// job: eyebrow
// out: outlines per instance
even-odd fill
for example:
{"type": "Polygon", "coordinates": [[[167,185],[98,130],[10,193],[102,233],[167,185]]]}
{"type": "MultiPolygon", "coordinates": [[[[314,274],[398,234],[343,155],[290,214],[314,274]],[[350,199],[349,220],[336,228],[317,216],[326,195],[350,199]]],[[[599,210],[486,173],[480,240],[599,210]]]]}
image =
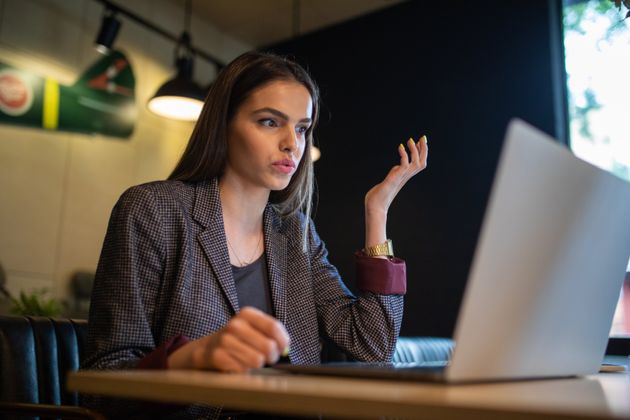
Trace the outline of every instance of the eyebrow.
{"type": "MultiPolygon", "coordinates": [[[[285,120],[289,120],[289,116],[286,114],[276,109],[268,107],[264,107],[256,110],[253,113],[255,114],[264,112],[268,112],[276,116],[285,120]]],[[[304,118],[299,121],[302,122],[308,122],[308,123],[312,122],[312,118],[304,118]]]]}

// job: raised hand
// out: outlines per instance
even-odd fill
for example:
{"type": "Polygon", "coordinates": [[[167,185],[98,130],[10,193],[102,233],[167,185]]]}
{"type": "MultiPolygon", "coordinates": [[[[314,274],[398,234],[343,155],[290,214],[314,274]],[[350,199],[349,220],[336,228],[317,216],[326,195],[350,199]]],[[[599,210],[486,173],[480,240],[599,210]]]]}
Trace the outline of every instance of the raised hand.
{"type": "Polygon", "coordinates": [[[375,211],[382,211],[386,213],[393,200],[397,194],[409,179],[427,167],[428,147],[426,136],[422,136],[416,144],[411,138],[406,142],[411,155],[411,161],[409,155],[401,142],[398,150],[400,157],[400,164],[393,166],[383,181],[369,190],[365,197],[366,210],[375,211]]]}
{"type": "Polygon", "coordinates": [[[392,202],[398,193],[408,180],[418,173],[426,168],[428,156],[428,148],[426,136],[422,136],[416,144],[411,137],[407,142],[411,157],[411,160],[402,143],[398,149],[400,157],[400,163],[391,168],[384,180],[369,190],[365,197],[365,211],[366,231],[365,246],[368,247],[384,242],[386,238],[386,222],[388,210],[392,202]]]}

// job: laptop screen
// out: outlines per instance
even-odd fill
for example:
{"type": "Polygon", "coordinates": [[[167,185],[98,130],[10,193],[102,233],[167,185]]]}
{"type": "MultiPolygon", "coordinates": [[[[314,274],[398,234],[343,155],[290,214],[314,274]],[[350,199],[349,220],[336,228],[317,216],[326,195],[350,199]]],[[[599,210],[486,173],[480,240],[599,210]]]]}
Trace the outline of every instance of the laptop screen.
{"type": "Polygon", "coordinates": [[[630,184],[578,158],[552,138],[523,121],[513,120],[509,126],[484,219],[455,332],[456,345],[449,374],[449,380],[513,378],[580,375],[596,372],[604,354],[612,320],[630,253],[630,184]]]}

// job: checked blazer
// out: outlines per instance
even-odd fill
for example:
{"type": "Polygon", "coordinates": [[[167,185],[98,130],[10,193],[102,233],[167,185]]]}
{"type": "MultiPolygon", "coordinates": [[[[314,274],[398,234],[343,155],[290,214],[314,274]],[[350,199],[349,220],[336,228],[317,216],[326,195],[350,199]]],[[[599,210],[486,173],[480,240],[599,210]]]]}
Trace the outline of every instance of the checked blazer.
{"type": "MultiPolygon", "coordinates": [[[[131,368],[162,343],[179,334],[195,339],[218,331],[240,309],[228,254],[217,180],[199,182],[159,181],[132,187],[123,194],[113,209],[97,269],[90,310],[87,352],[83,368],[94,369],[131,368]]],[[[391,360],[402,319],[403,295],[385,295],[364,291],[355,296],[345,287],[336,269],[328,261],[326,249],[310,220],[307,251],[303,250],[302,224],[305,216],[300,213],[282,219],[269,204],[264,211],[264,241],[274,316],[284,324],[291,338],[289,361],[298,364],[320,364],[321,337],[329,339],[355,359],[366,361],[391,360]]]]}

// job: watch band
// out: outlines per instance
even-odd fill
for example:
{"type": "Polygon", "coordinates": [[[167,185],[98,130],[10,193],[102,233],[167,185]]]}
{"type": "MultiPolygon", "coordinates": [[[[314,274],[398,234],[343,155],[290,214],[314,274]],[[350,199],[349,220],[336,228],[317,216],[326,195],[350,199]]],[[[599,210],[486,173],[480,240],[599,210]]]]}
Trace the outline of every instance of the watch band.
{"type": "Polygon", "coordinates": [[[393,245],[392,240],[388,239],[384,242],[373,246],[367,247],[364,250],[365,255],[372,257],[375,256],[387,256],[392,257],[394,256],[393,245]]]}

